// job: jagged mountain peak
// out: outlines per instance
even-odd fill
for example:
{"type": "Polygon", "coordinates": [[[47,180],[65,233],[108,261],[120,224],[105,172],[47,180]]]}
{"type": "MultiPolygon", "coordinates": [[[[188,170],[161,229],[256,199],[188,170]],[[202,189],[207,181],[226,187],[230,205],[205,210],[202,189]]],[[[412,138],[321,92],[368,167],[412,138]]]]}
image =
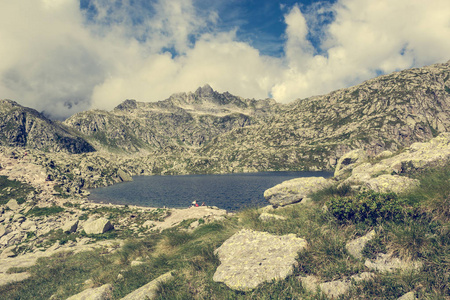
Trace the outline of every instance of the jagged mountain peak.
{"type": "Polygon", "coordinates": [[[217,92],[213,90],[213,89],[209,84],[205,84],[203,87],[199,87],[195,92],[196,95],[200,97],[210,97],[214,96],[217,92]]]}

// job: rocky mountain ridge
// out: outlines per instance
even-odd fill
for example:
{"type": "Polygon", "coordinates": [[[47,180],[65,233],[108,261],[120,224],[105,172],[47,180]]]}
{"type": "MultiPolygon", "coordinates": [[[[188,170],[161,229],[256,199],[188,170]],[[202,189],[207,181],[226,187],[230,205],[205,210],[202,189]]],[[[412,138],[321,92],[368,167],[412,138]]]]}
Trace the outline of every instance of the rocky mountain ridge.
{"type": "Polygon", "coordinates": [[[132,153],[143,151],[158,151],[168,147],[173,149],[184,148],[197,148],[207,143],[214,137],[229,131],[234,128],[242,127],[252,124],[276,111],[277,105],[274,100],[253,100],[240,98],[227,93],[221,94],[214,91],[208,84],[193,93],[184,93],[176,94],[163,101],[149,103],[139,102],[135,100],[127,100],[110,112],[97,110],[78,113],[66,120],[64,124],[84,134],[86,138],[99,148],[105,148],[109,151],[132,153]]]}

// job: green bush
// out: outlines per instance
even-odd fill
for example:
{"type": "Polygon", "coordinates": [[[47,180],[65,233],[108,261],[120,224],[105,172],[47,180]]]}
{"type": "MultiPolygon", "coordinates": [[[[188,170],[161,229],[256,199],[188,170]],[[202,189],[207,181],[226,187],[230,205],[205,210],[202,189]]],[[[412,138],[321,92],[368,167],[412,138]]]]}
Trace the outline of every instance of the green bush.
{"type": "Polygon", "coordinates": [[[329,212],[342,223],[352,222],[355,223],[363,222],[371,225],[375,225],[387,220],[396,221],[394,222],[403,220],[405,210],[404,207],[404,200],[399,199],[395,193],[378,193],[372,191],[359,193],[355,196],[345,197],[334,197],[328,202],[329,212]]]}

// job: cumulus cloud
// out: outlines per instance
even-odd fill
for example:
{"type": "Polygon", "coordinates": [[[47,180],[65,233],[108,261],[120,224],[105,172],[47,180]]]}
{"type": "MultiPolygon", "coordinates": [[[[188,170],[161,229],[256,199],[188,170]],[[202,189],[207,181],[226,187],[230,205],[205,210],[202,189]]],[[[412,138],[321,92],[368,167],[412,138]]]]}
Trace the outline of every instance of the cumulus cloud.
{"type": "Polygon", "coordinates": [[[93,108],[110,109],[124,100],[133,98],[142,101],[155,101],[164,99],[174,92],[192,91],[206,83],[211,84],[215,89],[250,98],[264,98],[271,96],[282,103],[352,85],[380,74],[411,67],[447,61],[450,46],[450,3],[446,0],[400,0],[394,1],[340,0],[332,4],[318,4],[307,7],[295,5],[291,7],[282,6],[286,26],[284,52],[281,57],[271,57],[262,54],[248,43],[239,40],[234,31],[222,32],[216,26],[221,11],[199,11],[192,0],[123,0],[119,1],[91,0],[88,9],[80,9],[79,0],[0,0],[3,4],[0,13],[0,58],[0,98],[10,98],[24,105],[45,111],[55,117],[63,118],[81,110],[93,108]]]}
{"type": "MultiPolygon", "coordinates": [[[[416,0],[380,1],[362,0],[340,0],[333,5],[303,14],[295,7],[285,16],[287,27],[286,59],[290,62],[289,68],[285,73],[282,81],[273,87],[273,96],[280,101],[284,101],[327,92],[352,85],[382,73],[387,73],[406,68],[448,61],[450,51],[450,40],[444,37],[450,36],[450,2],[443,0],[435,0],[427,2],[416,0]],[[318,18],[318,13],[331,12],[335,18],[327,27],[322,29],[323,35],[320,41],[321,53],[314,54],[305,35],[305,19],[310,21],[311,26],[319,26],[312,21],[318,18]],[[299,54],[300,58],[295,57],[295,53],[299,54]],[[302,64],[295,63],[299,59],[302,64]]],[[[307,28],[308,32],[317,32],[317,28],[307,28]]]]}

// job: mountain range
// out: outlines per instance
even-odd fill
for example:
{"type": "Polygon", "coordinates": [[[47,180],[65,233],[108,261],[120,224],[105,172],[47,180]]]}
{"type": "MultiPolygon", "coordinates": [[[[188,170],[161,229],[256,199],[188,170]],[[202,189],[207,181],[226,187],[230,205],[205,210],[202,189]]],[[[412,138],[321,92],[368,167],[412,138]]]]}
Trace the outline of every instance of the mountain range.
{"type": "Polygon", "coordinates": [[[88,153],[104,154],[122,161],[123,167],[131,174],[146,174],[213,173],[310,169],[308,170],[332,169],[338,157],[352,149],[363,148],[374,156],[385,150],[396,151],[415,142],[426,141],[442,132],[450,131],[450,62],[419,68],[409,69],[378,77],[349,88],[339,90],[323,95],[297,100],[288,104],[280,104],[272,99],[254,100],[215,91],[207,84],[194,92],[174,94],[164,101],[148,103],[131,100],[126,100],[111,111],[91,110],[77,113],[63,122],[52,121],[33,109],[24,107],[11,100],[0,100],[0,145],[36,149],[51,153],[64,152],[73,154],[88,153]]]}

